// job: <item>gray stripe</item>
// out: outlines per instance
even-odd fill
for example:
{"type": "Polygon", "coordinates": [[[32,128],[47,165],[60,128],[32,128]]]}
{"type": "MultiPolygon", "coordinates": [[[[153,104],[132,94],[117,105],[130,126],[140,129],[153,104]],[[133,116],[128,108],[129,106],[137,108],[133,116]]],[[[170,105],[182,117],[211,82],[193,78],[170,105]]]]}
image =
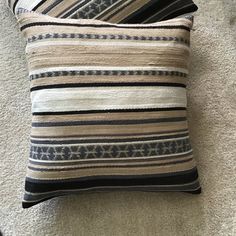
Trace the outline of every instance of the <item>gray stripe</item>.
{"type": "Polygon", "coordinates": [[[73,70],[71,71],[56,71],[44,72],[37,74],[33,74],[29,76],[30,80],[32,80],[42,78],[50,77],[71,76],[120,76],[174,76],[187,78],[187,74],[182,72],[177,71],[173,71],[153,70],[131,70],[127,71],[123,70],[78,70],[73,70]]]}
{"type": "Polygon", "coordinates": [[[133,158],[135,159],[128,159],[122,160],[118,159],[114,160],[95,160],[81,161],[65,162],[60,161],[50,162],[41,162],[30,160],[29,159],[29,163],[36,165],[51,166],[72,166],[78,164],[89,164],[110,163],[117,163],[142,162],[150,162],[160,160],[169,160],[176,159],[192,155],[193,153],[191,150],[189,153],[172,156],[158,157],[153,157],[149,158],[145,157],[141,159],[133,158]]]}
{"type": "Polygon", "coordinates": [[[34,145],[36,146],[31,145],[30,156],[31,159],[46,160],[73,160],[86,159],[101,158],[99,159],[108,158],[117,158],[144,157],[159,156],[175,154],[186,152],[192,150],[189,138],[184,139],[177,139],[160,142],[161,141],[143,142],[137,142],[117,144],[118,143],[106,144],[97,144],[77,145],[73,145],[61,146],[63,145],[53,146],[47,145],[42,146],[34,145]]]}
{"type": "Polygon", "coordinates": [[[65,39],[63,38],[72,39],[88,39],[115,40],[126,40],[139,41],[137,40],[144,41],[172,41],[178,43],[185,44],[189,46],[190,43],[189,40],[185,39],[181,37],[169,37],[163,36],[165,37],[157,36],[138,36],[122,35],[108,34],[110,35],[98,34],[77,34],[73,33],[67,34],[69,33],[64,33],[58,34],[60,33],[48,34],[50,33],[46,34],[42,34],[28,38],[28,43],[31,43],[39,40],[52,39],[65,39]]]}

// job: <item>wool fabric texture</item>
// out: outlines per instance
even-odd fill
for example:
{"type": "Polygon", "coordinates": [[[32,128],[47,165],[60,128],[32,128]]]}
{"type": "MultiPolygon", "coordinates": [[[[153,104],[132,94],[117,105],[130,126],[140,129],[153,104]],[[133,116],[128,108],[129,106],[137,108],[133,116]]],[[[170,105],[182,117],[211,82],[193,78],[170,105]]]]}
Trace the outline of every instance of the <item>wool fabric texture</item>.
{"type": "Polygon", "coordinates": [[[190,33],[192,25],[192,18],[179,18],[158,23],[141,25],[113,24],[95,20],[84,20],[60,19],[31,12],[22,12],[19,16],[19,22],[24,36],[27,40],[26,52],[28,61],[29,76],[31,83],[32,119],[31,146],[29,162],[26,180],[23,207],[28,208],[40,202],[57,196],[88,191],[123,190],[164,191],[178,191],[194,193],[200,193],[201,189],[199,184],[197,171],[189,138],[188,127],[186,116],[186,87],[190,49],[190,33]]]}
{"type": "Polygon", "coordinates": [[[191,12],[197,11],[197,7],[192,0],[9,0],[9,5],[14,13],[18,13],[18,9],[22,8],[55,17],[63,18],[90,19],[95,19],[115,23],[149,23],[169,19],[191,12]]]}

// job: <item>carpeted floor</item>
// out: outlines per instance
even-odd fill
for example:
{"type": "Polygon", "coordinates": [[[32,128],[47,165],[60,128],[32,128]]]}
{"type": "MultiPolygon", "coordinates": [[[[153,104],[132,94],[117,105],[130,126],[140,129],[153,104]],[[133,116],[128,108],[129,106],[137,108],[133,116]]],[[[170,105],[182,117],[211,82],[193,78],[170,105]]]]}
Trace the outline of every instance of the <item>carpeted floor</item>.
{"type": "Polygon", "coordinates": [[[236,236],[236,179],[235,175],[236,159],[236,37],[236,0],[194,0],[199,6],[199,11],[196,15],[194,30],[192,36],[192,60],[191,73],[188,86],[189,104],[189,114],[191,134],[196,159],[198,163],[203,192],[199,197],[180,193],[134,193],[127,192],[117,193],[85,194],[60,198],[49,201],[27,210],[21,209],[21,201],[29,147],[28,136],[30,129],[30,111],[29,88],[24,51],[24,43],[17,26],[15,19],[5,5],[5,0],[0,0],[0,113],[0,230],[4,235],[29,236],[62,236],[66,235],[79,236],[185,236],[236,236]]]}

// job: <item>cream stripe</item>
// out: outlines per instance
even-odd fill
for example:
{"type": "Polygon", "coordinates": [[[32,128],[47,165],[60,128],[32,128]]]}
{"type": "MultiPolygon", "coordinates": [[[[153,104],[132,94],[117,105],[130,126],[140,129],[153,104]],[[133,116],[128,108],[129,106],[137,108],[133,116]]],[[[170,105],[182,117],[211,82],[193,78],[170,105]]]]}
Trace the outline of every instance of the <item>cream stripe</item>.
{"type": "Polygon", "coordinates": [[[34,1],[30,0],[20,0],[16,5],[16,13],[18,8],[23,8],[31,11],[36,5],[42,1],[43,0],[32,0],[34,1]]]}
{"type": "Polygon", "coordinates": [[[43,41],[36,41],[26,45],[26,53],[29,53],[29,50],[40,47],[45,46],[56,46],[54,45],[61,46],[79,45],[86,46],[114,46],[118,47],[119,46],[124,47],[122,46],[133,47],[158,47],[166,47],[183,48],[187,50],[187,51],[191,51],[190,50],[188,46],[183,44],[183,45],[176,43],[173,42],[169,43],[165,43],[161,41],[158,41],[154,43],[146,42],[136,42],[132,41],[120,42],[115,41],[117,42],[97,41],[85,41],[79,40],[73,41],[53,40],[55,41],[48,40],[47,42],[43,41]]]}
{"type": "Polygon", "coordinates": [[[62,111],[82,110],[113,109],[124,109],[147,108],[155,108],[178,107],[186,107],[186,89],[178,87],[164,87],[118,87],[114,88],[110,87],[84,88],[75,88],[53,89],[48,89],[31,92],[32,106],[32,111],[35,112],[62,111]]]}

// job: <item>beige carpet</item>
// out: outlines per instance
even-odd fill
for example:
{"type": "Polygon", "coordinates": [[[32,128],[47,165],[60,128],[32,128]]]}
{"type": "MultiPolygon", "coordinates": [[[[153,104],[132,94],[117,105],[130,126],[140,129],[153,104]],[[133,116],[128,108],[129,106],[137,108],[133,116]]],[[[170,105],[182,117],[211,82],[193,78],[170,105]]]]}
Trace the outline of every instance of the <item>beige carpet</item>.
{"type": "Polygon", "coordinates": [[[4,235],[29,236],[63,236],[67,235],[78,236],[178,236],[236,236],[236,179],[235,175],[236,157],[236,29],[236,0],[196,0],[200,11],[196,14],[194,30],[192,37],[192,63],[188,89],[189,101],[189,113],[192,141],[199,168],[201,182],[203,189],[202,195],[195,196],[178,193],[119,193],[87,194],[57,198],[26,210],[21,209],[21,200],[28,155],[30,123],[29,83],[27,78],[26,63],[24,53],[24,42],[20,35],[15,19],[5,5],[5,0],[0,0],[0,113],[0,220],[0,230],[4,235]]]}

